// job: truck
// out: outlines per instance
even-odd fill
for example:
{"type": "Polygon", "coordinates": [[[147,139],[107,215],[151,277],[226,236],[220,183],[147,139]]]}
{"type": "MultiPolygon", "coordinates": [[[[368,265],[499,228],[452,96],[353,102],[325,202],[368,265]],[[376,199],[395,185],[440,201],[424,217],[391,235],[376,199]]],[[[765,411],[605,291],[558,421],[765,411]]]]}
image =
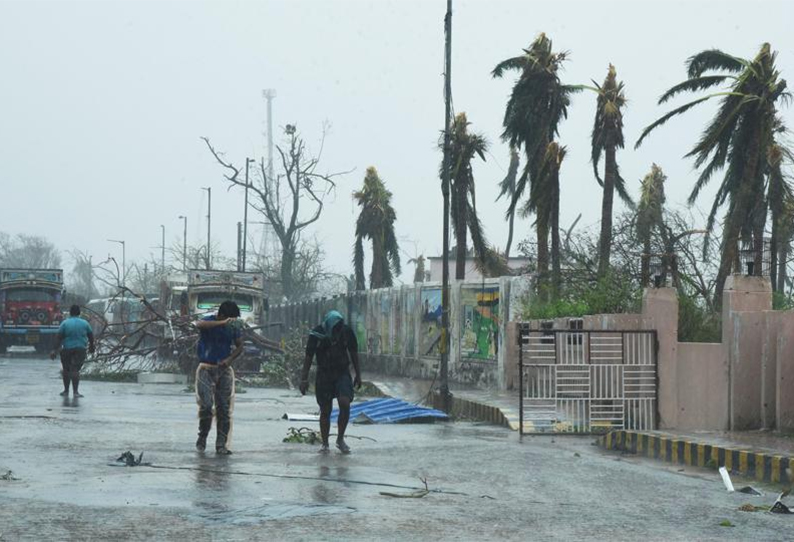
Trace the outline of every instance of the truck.
{"type": "Polygon", "coordinates": [[[64,317],[61,306],[61,299],[63,291],[63,271],[59,269],[0,269],[0,353],[4,353],[10,346],[33,346],[37,352],[42,353],[52,350],[56,342],[58,329],[64,317]]]}
{"type": "Polygon", "coordinates": [[[161,283],[159,302],[159,307],[163,315],[171,318],[181,316],[186,316],[188,313],[187,290],[187,273],[176,273],[165,278],[161,283]]]}
{"type": "MultiPolygon", "coordinates": [[[[240,318],[252,329],[246,335],[244,343],[245,358],[235,366],[241,371],[254,373],[259,371],[261,362],[271,354],[283,354],[283,350],[278,343],[266,339],[261,332],[268,306],[267,300],[265,296],[264,277],[263,273],[204,270],[191,270],[184,274],[177,274],[169,277],[162,282],[160,305],[169,318],[185,318],[194,319],[216,313],[221,303],[227,300],[234,301],[240,309],[240,318]]],[[[189,363],[196,361],[191,358],[179,361],[190,375],[196,367],[188,367],[189,363]]],[[[169,331],[164,329],[164,338],[169,331]]],[[[180,355],[174,350],[173,355],[180,355]]]]}
{"type": "Polygon", "coordinates": [[[227,300],[234,301],[239,306],[242,320],[250,326],[260,326],[263,322],[265,306],[264,275],[260,273],[246,272],[192,270],[188,272],[187,289],[187,313],[191,315],[204,315],[216,313],[221,303],[227,300]]]}

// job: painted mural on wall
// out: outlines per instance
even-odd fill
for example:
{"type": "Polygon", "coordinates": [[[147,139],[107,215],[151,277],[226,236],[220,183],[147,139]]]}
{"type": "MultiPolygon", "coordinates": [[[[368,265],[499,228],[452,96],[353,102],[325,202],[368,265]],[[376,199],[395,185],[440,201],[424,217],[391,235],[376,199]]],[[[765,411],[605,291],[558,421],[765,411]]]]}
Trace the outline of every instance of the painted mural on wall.
{"type": "Polygon", "coordinates": [[[415,333],[416,312],[415,311],[415,299],[414,290],[407,292],[403,299],[405,319],[404,324],[404,341],[405,355],[415,355],[416,344],[415,333]]]}
{"type": "Polygon", "coordinates": [[[461,327],[461,357],[478,360],[496,360],[498,351],[499,315],[499,287],[469,288],[464,287],[461,291],[462,318],[461,327]]]}
{"type": "Polygon", "coordinates": [[[419,356],[440,356],[439,347],[441,332],[442,298],[442,293],[441,288],[422,288],[420,300],[421,304],[420,310],[421,318],[419,344],[419,356]]]}
{"type": "Polygon", "coordinates": [[[359,352],[367,352],[366,312],[366,302],[367,298],[363,296],[357,295],[352,297],[350,305],[351,307],[351,314],[349,317],[349,322],[356,336],[359,352]]]}
{"type": "Polygon", "coordinates": [[[402,328],[402,295],[404,295],[400,289],[392,291],[391,296],[391,338],[391,353],[398,356],[401,352],[402,328]]]}
{"type": "Polygon", "coordinates": [[[379,321],[379,348],[378,353],[387,354],[391,352],[391,310],[392,302],[390,291],[382,291],[379,296],[380,300],[378,317],[379,321]]]}

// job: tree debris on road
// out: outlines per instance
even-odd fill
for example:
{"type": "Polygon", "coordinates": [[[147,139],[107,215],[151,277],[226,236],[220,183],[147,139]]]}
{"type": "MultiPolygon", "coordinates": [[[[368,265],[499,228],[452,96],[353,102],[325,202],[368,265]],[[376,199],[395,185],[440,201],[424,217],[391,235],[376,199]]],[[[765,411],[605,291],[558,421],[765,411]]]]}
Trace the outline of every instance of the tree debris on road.
{"type": "Polygon", "coordinates": [[[1,475],[0,476],[0,480],[7,481],[18,481],[19,479],[13,476],[13,472],[9,469],[5,474],[1,475]]]}
{"type": "MultiPolygon", "coordinates": [[[[149,466],[151,463],[143,463],[142,458],[145,452],[141,452],[137,458],[129,451],[125,451],[127,452],[122,453],[120,457],[116,459],[116,463],[122,463],[126,466],[130,467],[141,466],[149,466]]],[[[112,465],[115,466],[120,466],[118,465],[112,465]]]]}
{"type": "Polygon", "coordinates": [[[385,496],[397,498],[422,498],[430,493],[426,478],[420,478],[426,488],[407,493],[399,493],[384,491],[379,492],[380,495],[385,496]]]}

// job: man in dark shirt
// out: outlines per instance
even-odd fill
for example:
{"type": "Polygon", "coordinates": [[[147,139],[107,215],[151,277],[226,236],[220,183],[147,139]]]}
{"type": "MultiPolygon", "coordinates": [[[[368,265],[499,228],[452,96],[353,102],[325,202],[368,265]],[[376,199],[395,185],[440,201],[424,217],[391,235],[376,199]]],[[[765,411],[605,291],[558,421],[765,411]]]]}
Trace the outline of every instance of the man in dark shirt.
{"type": "Polygon", "coordinates": [[[316,400],[320,408],[320,427],[322,442],[321,452],[328,453],[329,446],[330,421],[333,399],[337,399],[339,410],[338,423],[337,448],[344,454],[350,453],[350,447],[345,443],[344,437],[350,414],[350,404],[354,398],[353,388],[361,387],[361,375],[357,353],[357,341],[353,330],[347,325],[339,312],[332,310],[326,314],[323,323],[312,329],[308,338],[300,388],[301,393],[305,394],[308,389],[308,377],[313,358],[317,357],[317,367],[315,387],[316,400]],[[349,369],[351,361],[355,371],[355,381],[351,380],[349,369]]]}
{"type": "Polygon", "coordinates": [[[240,315],[239,307],[233,301],[225,301],[220,305],[217,315],[210,315],[195,323],[200,332],[200,337],[197,348],[199,364],[195,378],[196,398],[199,408],[199,432],[196,447],[201,453],[205,450],[207,437],[211,428],[214,408],[216,419],[216,454],[227,455],[233,453],[229,450],[235,387],[234,372],[230,364],[241,354],[243,347],[241,329],[237,320],[240,315]]]}

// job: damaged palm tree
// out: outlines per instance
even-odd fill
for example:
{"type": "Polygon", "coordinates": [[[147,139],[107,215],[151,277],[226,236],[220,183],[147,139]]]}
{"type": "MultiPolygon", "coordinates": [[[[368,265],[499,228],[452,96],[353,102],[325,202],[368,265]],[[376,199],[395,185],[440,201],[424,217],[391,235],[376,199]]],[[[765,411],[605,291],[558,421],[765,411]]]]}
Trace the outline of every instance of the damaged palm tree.
{"type": "Polygon", "coordinates": [[[618,82],[614,66],[610,64],[607,75],[601,86],[594,81],[595,88],[590,88],[597,93],[597,106],[592,134],[591,159],[596,180],[603,189],[601,225],[599,245],[598,275],[600,280],[609,272],[612,240],[612,221],[614,192],[616,192],[625,203],[631,207],[633,203],[626,189],[624,180],[621,176],[616,158],[616,152],[624,146],[622,110],[626,102],[623,82],[618,82]],[[603,180],[599,173],[599,164],[603,152],[605,162],[603,180]]]}
{"type": "Polygon", "coordinates": [[[509,273],[506,262],[494,249],[489,246],[484,234],[482,224],[477,214],[475,183],[472,162],[477,155],[484,161],[488,146],[484,136],[468,131],[469,122],[465,113],[459,113],[454,120],[451,131],[449,176],[451,180],[451,220],[456,243],[456,266],[455,279],[460,280],[465,279],[466,265],[468,254],[468,233],[470,233],[477,266],[484,276],[501,276],[509,273]]]}
{"type": "Polygon", "coordinates": [[[361,209],[356,224],[356,238],[354,246],[354,261],[356,290],[366,290],[364,271],[364,238],[371,239],[373,260],[370,276],[370,288],[374,289],[393,286],[393,276],[401,274],[401,266],[398,243],[395,233],[394,224],[396,220],[396,213],[391,204],[392,193],[385,186],[374,167],[367,168],[363,188],[353,193],[353,197],[361,209]]]}
{"type": "MultiPolygon", "coordinates": [[[[687,79],[667,90],[658,101],[662,104],[682,93],[702,91],[722,86],[726,87],[723,91],[708,94],[671,110],[644,129],[635,146],[639,147],[648,135],[673,117],[684,113],[696,106],[712,99],[720,99],[719,108],[714,118],[709,122],[699,140],[686,156],[694,158],[694,165],[701,171],[688,200],[690,204],[696,201],[701,191],[718,171],[723,170],[724,176],[716,193],[707,220],[707,231],[711,234],[717,221],[717,214],[723,206],[727,206],[724,217],[720,264],[714,291],[714,306],[720,307],[725,282],[738,260],[739,241],[750,242],[755,246],[762,246],[771,193],[767,191],[775,187],[774,147],[782,144],[780,140],[786,129],[777,109],[791,100],[791,96],[776,64],[776,54],[768,43],[764,43],[756,56],[751,59],[740,58],[715,49],[699,52],[687,60],[687,79]]],[[[762,251],[757,251],[753,268],[761,270],[762,251]]]]}
{"type": "MultiPolygon", "coordinates": [[[[527,191],[531,201],[537,201],[553,199],[552,195],[543,192],[551,188],[541,180],[540,171],[544,164],[549,144],[557,137],[560,124],[567,116],[567,111],[572,95],[582,90],[582,87],[563,84],[558,75],[570,53],[553,51],[552,42],[543,32],[520,55],[500,62],[492,71],[493,78],[501,78],[510,71],[517,71],[518,75],[505,108],[502,139],[516,149],[522,149],[525,156],[525,165],[523,171],[516,181],[507,215],[508,219],[527,191]]],[[[543,297],[547,289],[549,262],[549,222],[538,217],[535,223],[537,239],[537,270],[539,291],[543,297]]]]}

